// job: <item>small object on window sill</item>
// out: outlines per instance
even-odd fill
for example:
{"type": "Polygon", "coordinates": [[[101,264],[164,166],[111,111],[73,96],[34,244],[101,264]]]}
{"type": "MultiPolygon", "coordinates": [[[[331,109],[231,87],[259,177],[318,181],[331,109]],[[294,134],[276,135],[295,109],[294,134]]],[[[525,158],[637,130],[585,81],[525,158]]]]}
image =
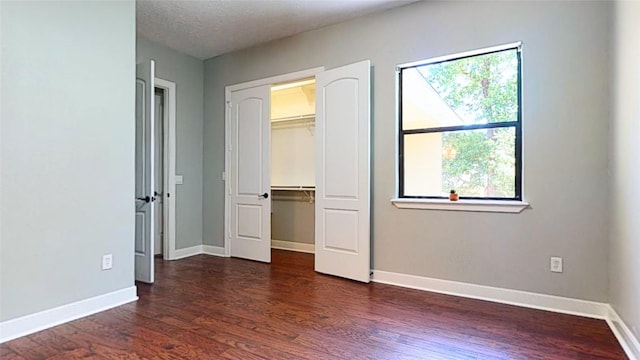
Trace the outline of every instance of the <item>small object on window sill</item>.
{"type": "Polygon", "coordinates": [[[454,189],[450,190],[449,199],[451,201],[458,201],[459,197],[459,196],[454,189]]]}

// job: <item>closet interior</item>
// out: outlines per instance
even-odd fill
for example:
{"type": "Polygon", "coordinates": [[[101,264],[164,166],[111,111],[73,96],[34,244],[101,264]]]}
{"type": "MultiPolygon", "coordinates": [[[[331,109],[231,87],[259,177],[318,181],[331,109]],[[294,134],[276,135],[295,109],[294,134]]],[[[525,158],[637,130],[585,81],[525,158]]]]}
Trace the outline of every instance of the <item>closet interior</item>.
{"type": "Polygon", "coordinates": [[[313,252],[315,232],[315,78],[271,86],[271,176],[272,212],[271,216],[272,248],[309,252],[313,252]]]}

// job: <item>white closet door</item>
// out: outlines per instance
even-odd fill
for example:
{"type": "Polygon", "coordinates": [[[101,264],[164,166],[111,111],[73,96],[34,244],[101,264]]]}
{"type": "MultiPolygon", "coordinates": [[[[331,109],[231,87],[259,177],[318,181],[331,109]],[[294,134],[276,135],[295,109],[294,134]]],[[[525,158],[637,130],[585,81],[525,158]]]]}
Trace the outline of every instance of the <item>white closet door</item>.
{"type": "Polygon", "coordinates": [[[230,222],[230,238],[231,256],[265,262],[271,262],[271,223],[270,218],[271,212],[270,183],[270,85],[263,86],[233,91],[231,95],[231,149],[230,222]]]}
{"type": "Polygon", "coordinates": [[[155,62],[152,60],[147,63],[138,64],[136,68],[136,112],[135,187],[135,280],[150,283],[154,283],[154,243],[155,219],[154,212],[155,208],[154,185],[154,152],[155,148],[154,121],[155,62]]]}
{"type": "Polygon", "coordinates": [[[370,60],[357,63],[326,71],[316,77],[316,127],[317,149],[316,178],[315,271],[369,283],[370,277],[370,60]]]}

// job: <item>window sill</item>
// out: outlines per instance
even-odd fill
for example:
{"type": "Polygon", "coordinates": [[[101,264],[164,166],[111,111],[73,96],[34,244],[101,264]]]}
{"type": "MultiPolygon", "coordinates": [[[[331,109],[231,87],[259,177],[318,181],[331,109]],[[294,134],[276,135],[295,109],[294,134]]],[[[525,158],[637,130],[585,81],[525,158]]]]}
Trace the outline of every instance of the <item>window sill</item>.
{"type": "Polygon", "coordinates": [[[395,198],[390,200],[397,208],[404,209],[438,210],[455,211],[482,212],[513,213],[519,213],[529,206],[528,202],[512,200],[470,200],[464,199],[457,201],[452,201],[445,199],[426,199],[404,198],[395,198]]]}

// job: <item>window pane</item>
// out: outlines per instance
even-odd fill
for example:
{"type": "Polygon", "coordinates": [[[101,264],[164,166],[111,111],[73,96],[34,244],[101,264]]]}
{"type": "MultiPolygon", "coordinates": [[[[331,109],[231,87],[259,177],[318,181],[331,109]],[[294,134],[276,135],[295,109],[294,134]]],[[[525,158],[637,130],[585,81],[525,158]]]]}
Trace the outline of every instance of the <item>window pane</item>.
{"type": "Polygon", "coordinates": [[[404,135],[404,196],[436,196],[447,197],[451,189],[455,189],[461,197],[504,198],[515,198],[515,127],[500,128],[431,133],[413,134],[404,135]]]}
{"type": "Polygon", "coordinates": [[[401,74],[402,80],[402,130],[513,121],[518,121],[518,76],[519,68],[516,48],[498,52],[438,63],[403,69],[401,74]]]}

